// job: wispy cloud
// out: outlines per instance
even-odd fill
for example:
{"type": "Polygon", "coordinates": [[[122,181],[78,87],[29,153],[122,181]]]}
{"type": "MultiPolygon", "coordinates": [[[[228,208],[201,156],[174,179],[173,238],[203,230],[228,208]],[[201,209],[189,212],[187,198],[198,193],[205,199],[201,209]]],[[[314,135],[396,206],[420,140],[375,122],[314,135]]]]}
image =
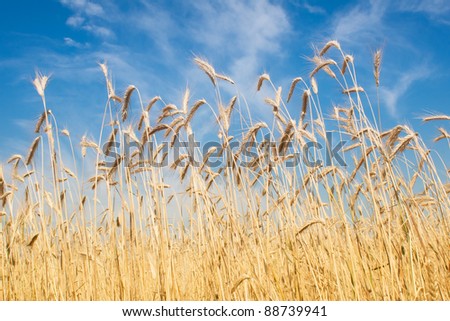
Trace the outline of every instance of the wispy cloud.
{"type": "Polygon", "coordinates": [[[387,8],[387,2],[380,0],[372,0],[367,3],[362,3],[355,5],[351,8],[346,8],[335,16],[332,30],[334,30],[333,37],[341,42],[357,43],[361,41],[362,39],[366,41],[371,40],[378,40],[385,35],[386,28],[384,22],[384,18],[387,8]]]}
{"type": "Polygon", "coordinates": [[[428,78],[431,73],[430,68],[425,65],[422,65],[403,73],[398,79],[397,82],[388,87],[384,86],[380,88],[380,93],[382,101],[384,101],[387,110],[392,117],[397,118],[400,116],[399,99],[405,95],[414,83],[420,80],[424,80],[428,78]]]}
{"type": "MultiPolygon", "coordinates": [[[[150,3],[144,2],[126,13],[128,20],[136,21],[133,35],[149,40],[149,46],[154,48],[159,59],[157,64],[174,70],[193,86],[197,92],[211,92],[210,85],[207,79],[192,62],[192,58],[196,55],[203,57],[212,63],[218,72],[226,74],[235,80],[239,92],[251,93],[255,91],[255,85],[259,74],[263,72],[270,61],[283,55],[282,46],[291,31],[291,25],[288,18],[288,14],[282,6],[268,0],[224,1],[206,1],[183,4],[181,11],[191,19],[180,19],[166,8],[157,3],[150,3]]],[[[236,88],[229,86],[223,88],[231,93],[236,94],[236,88]]],[[[248,100],[253,99],[247,95],[248,100]]],[[[120,17],[115,18],[120,21],[120,17]]]]}
{"type": "Polygon", "coordinates": [[[313,5],[306,1],[302,4],[302,7],[306,9],[309,13],[314,14],[319,14],[323,15],[326,14],[326,10],[323,8],[317,5],[313,5]]]}
{"type": "Polygon", "coordinates": [[[429,0],[425,1],[419,0],[401,0],[394,3],[398,10],[420,13],[423,13],[431,17],[436,19],[440,22],[450,23],[449,12],[450,14],[450,2],[446,0],[429,0]]]}
{"type": "Polygon", "coordinates": [[[61,4],[69,8],[73,11],[73,15],[66,20],[66,24],[74,28],[78,28],[82,29],[102,38],[109,38],[115,36],[112,30],[104,26],[100,25],[102,21],[106,16],[104,8],[100,4],[96,3],[86,0],[60,0],[61,4]]]}
{"type": "Polygon", "coordinates": [[[256,96],[256,83],[259,75],[277,59],[282,58],[284,54],[282,48],[292,28],[287,13],[283,7],[268,0],[256,0],[244,1],[232,0],[219,3],[214,1],[210,1],[195,5],[196,13],[198,17],[190,26],[189,31],[198,47],[195,53],[206,56],[220,72],[226,72],[236,83],[235,87],[224,87],[230,94],[245,93],[245,100],[253,111],[254,116],[264,118],[264,114],[270,115],[270,113],[257,112],[262,108],[261,97],[256,96]]]}
{"type": "Polygon", "coordinates": [[[450,11],[450,2],[446,0],[429,0],[425,1],[419,0],[401,0],[396,2],[396,7],[400,10],[404,11],[419,12],[429,14],[435,16],[447,15],[450,11]]]}
{"type": "MultiPolygon", "coordinates": [[[[189,75],[194,66],[185,64],[196,54],[205,56],[221,69],[225,69],[240,84],[245,87],[250,81],[255,82],[257,75],[264,69],[268,56],[282,56],[281,45],[291,28],[287,14],[282,6],[267,0],[250,0],[242,1],[234,0],[217,2],[208,0],[186,4],[180,4],[183,12],[192,18],[179,20],[169,8],[157,2],[138,1],[124,11],[105,3],[93,3],[87,0],[60,0],[62,4],[73,10],[73,15],[68,18],[66,23],[72,27],[85,30],[106,39],[109,44],[120,47],[135,47],[141,54],[147,50],[149,59],[157,49],[158,65],[171,67],[189,75]],[[123,40],[123,30],[127,30],[130,39],[145,39],[146,42],[119,44],[115,42],[114,36],[119,35],[123,40]],[[133,21],[133,28],[128,24],[133,21]]],[[[68,46],[75,43],[65,41],[68,46]]]]}
{"type": "Polygon", "coordinates": [[[177,43],[175,39],[181,36],[183,28],[182,22],[174,21],[173,14],[165,8],[160,7],[150,2],[142,1],[138,7],[127,13],[128,19],[135,21],[134,25],[138,33],[148,41],[149,41],[152,46],[161,51],[163,55],[170,59],[174,58],[177,43]]]}
{"type": "Polygon", "coordinates": [[[66,6],[74,10],[78,13],[81,14],[85,14],[88,16],[102,16],[104,13],[102,6],[98,4],[91,1],[85,0],[60,0],[61,3],[66,6]]]}
{"type": "Polygon", "coordinates": [[[77,28],[82,26],[86,19],[80,16],[71,16],[66,20],[66,24],[72,27],[73,27],[77,28]]]}
{"type": "Polygon", "coordinates": [[[67,46],[71,47],[80,48],[84,48],[88,47],[88,44],[86,43],[82,43],[78,42],[73,39],[69,37],[64,37],[64,42],[67,46]]]}
{"type": "MultiPolygon", "coordinates": [[[[393,17],[398,17],[399,13],[403,11],[415,12],[428,15],[438,14],[439,10],[446,11],[449,5],[443,5],[443,1],[437,0],[428,2],[422,1],[404,1],[392,2],[385,0],[372,0],[368,2],[360,2],[352,7],[348,7],[336,13],[332,19],[334,32],[332,37],[339,40],[347,50],[353,51],[359,58],[363,56],[366,61],[372,61],[366,57],[371,56],[376,49],[381,47],[385,49],[382,64],[382,85],[380,89],[380,98],[388,113],[392,118],[397,118],[403,115],[405,111],[401,107],[401,100],[417,82],[429,79],[431,75],[430,69],[436,69],[428,53],[417,47],[409,31],[399,29],[393,17]]],[[[358,67],[358,71],[363,73],[364,77],[370,77],[372,72],[372,65],[368,64],[365,68],[358,67]]]]}

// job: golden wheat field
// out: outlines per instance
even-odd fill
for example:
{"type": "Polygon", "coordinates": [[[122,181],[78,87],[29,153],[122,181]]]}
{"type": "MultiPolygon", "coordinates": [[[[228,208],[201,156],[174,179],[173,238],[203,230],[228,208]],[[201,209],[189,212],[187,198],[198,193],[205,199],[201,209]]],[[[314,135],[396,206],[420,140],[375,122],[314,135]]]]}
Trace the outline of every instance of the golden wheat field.
{"type": "MultiPolygon", "coordinates": [[[[373,59],[373,78],[358,83],[354,58],[343,51],[337,41],[331,41],[316,50],[310,59],[313,66],[309,74],[293,79],[289,89],[278,87],[265,72],[255,81],[255,90],[269,93],[262,102],[271,118],[270,122],[252,120],[252,108],[241,97],[228,95],[222,86],[233,86],[233,80],[219,73],[204,59],[196,57],[194,61],[209,79],[212,99],[195,98],[187,88],[179,106],[156,96],[148,102],[142,102],[138,88],[131,86],[116,92],[107,64],[100,64],[99,73],[103,72],[106,80],[107,100],[98,133],[75,140],[68,129],[58,127],[57,115],[47,108],[45,93],[48,77],[38,74],[33,83],[43,105],[29,150],[11,157],[0,168],[0,300],[450,300],[450,192],[448,163],[421,140],[421,135],[405,124],[384,129],[377,102],[377,93],[363,89],[365,85],[378,88],[382,51],[375,52],[373,59]],[[213,126],[215,144],[202,152],[188,144],[199,130],[192,121],[200,109],[208,114],[207,126],[213,126]],[[330,114],[320,103],[322,81],[331,81],[343,104],[333,106],[330,114]],[[330,155],[329,133],[345,142],[340,157],[317,163],[313,161],[330,155]]],[[[424,122],[442,125],[435,142],[449,142],[450,136],[446,129],[450,116],[430,115],[424,122]]]]}

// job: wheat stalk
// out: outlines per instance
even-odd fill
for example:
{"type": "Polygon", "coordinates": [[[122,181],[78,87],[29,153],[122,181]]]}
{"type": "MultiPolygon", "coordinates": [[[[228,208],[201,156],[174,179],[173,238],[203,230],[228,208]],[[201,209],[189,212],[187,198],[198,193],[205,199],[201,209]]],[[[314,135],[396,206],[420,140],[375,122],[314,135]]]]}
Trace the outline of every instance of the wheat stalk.
{"type": "Polygon", "coordinates": [[[438,128],[438,129],[440,132],[441,133],[440,136],[436,137],[434,140],[434,142],[437,142],[443,139],[450,139],[450,134],[443,128],[438,128]]]}
{"type": "Polygon", "coordinates": [[[377,88],[379,86],[380,70],[381,66],[382,52],[380,49],[376,51],[374,55],[374,76],[377,88]]]}
{"type": "Polygon", "coordinates": [[[296,86],[299,81],[302,81],[302,78],[300,77],[296,77],[298,78],[294,78],[291,84],[288,95],[287,100],[287,102],[289,102],[291,98],[293,93],[296,86]]]}
{"type": "Polygon", "coordinates": [[[122,112],[121,110],[122,116],[122,121],[124,121],[127,119],[129,107],[131,96],[136,87],[132,85],[128,86],[125,92],[123,99],[122,112]]]}
{"type": "Polygon", "coordinates": [[[446,115],[436,115],[432,116],[424,117],[423,120],[425,122],[441,120],[450,120],[450,116],[446,115]]]}
{"type": "Polygon", "coordinates": [[[214,69],[209,63],[204,60],[199,58],[200,57],[196,57],[195,59],[194,57],[194,62],[198,65],[201,70],[204,71],[211,81],[214,86],[216,86],[216,74],[214,69]]]}
{"type": "Polygon", "coordinates": [[[41,140],[41,136],[39,136],[35,138],[32,144],[29,149],[28,154],[26,158],[25,163],[26,165],[30,165],[31,161],[32,161],[39,144],[40,140],[41,140]]]}
{"type": "Polygon", "coordinates": [[[319,54],[319,56],[323,56],[331,47],[334,47],[338,49],[338,50],[342,50],[341,49],[339,42],[335,40],[330,40],[332,41],[328,41],[322,49],[319,54]]]}
{"type": "Polygon", "coordinates": [[[270,76],[267,74],[265,73],[261,75],[258,80],[257,87],[257,91],[261,91],[260,90],[264,81],[270,81],[270,76]]]}

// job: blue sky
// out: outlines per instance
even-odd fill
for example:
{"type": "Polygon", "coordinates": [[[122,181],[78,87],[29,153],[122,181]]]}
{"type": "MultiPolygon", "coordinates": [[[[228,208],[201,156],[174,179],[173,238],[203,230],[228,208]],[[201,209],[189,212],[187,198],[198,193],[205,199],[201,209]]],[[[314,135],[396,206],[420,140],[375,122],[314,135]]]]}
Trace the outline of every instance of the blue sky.
{"type": "Polygon", "coordinates": [[[287,90],[292,79],[298,76],[306,77],[312,66],[305,57],[312,55],[312,44],[320,46],[331,39],[337,39],[345,51],[354,55],[360,82],[375,100],[375,95],[372,75],[372,54],[379,48],[383,49],[380,92],[381,106],[386,126],[400,122],[409,124],[429,138],[437,136],[436,125],[422,124],[419,118],[430,113],[449,113],[450,67],[450,0],[350,1],[311,0],[199,1],[152,0],[144,1],[71,0],[20,0],[4,2],[0,14],[0,108],[1,112],[0,141],[0,160],[4,160],[12,153],[25,153],[34,136],[33,129],[35,121],[42,110],[41,102],[31,83],[36,70],[52,75],[46,94],[49,107],[57,117],[60,126],[80,135],[87,132],[97,136],[106,99],[104,78],[97,63],[106,60],[113,75],[116,92],[123,93],[129,83],[139,88],[144,101],[156,95],[162,96],[166,102],[179,103],[186,85],[190,87],[195,97],[201,98],[212,93],[207,79],[191,61],[195,55],[207,58],[217,70],[231,76],[236,82],[238,91],[245,96],[251,106],[257,104],[256,83],[259,75],[264,72],[269,73],[273,81],[287,90]]]}

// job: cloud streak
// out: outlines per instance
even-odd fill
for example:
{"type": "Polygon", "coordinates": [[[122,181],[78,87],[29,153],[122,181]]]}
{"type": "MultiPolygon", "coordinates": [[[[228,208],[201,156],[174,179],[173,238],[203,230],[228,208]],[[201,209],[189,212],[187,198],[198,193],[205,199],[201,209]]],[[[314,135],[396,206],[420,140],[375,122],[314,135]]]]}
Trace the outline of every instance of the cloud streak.
{"type": "Polygon", "coordinates": [[[85,14],[88,16],[102,16],[104,13],[102,6],[98,4],[91,1],[85,0],[60,0],[61,4],[62,4],[72,9],[78,13],[81,14],[85,14]]]}
{"type": "Polygon", "coordinates": [[[340,42],[355,43],[359,42],[363,39],[366,41],[379,41],[381,37],[386,34],[386,27],[384,23],[384,17],[388,6],[385,1],[371,0],[367,4],[363,3],[358,4],[350,9],[347,8],[334,17],[333,28],[334,32],[332,37],[339,40],[340,42]]]}
{"type": "Polygon", "coordinates": [[[197,42],[205,47],[208,53],[221,58],[227,62],[234,76],[245,75],[242,77],[256,76],[255,72],[261,72],[256,69],[261,66],[267,54],[279,55],[283,39],[290,31],[290,24],[286,13],[282,7],[273,4],[267,0],[257,1],[243,1],[231,0],[220,4],[210,1],[207,6],[196,7],[200,19],[199,23],[191,26],[191,33],[197,42]]]}
{"type": "Polygon", "coordinates": [[[446,0],[433,0],[423,1],[417,0],[407,1],[403,0],[396,3],[396,4],[399,11],[410,12],[419,14],[423,14],[428,17],[428,19],[434,23],[450,26],[450,2],[446,0]]]}
{"type": "MultiPolygon", "coordinates": [[[[359,59],[372,56],[376,49],[382,48],[384,52],[382,66],[381,77],[380,98],[389,115],[396,120],[405,112],[401,107],[403,97],[420,81],[429,80],[432,75],[431,70],[439,70],[435,65],[436,63],[429,52],[416,44],[416,34],[407,30],[399,29],[395,19],[406,12],[420,14],[442,20],[450,10],[450,3],[441,0],[425,1],[404,1],[392,2],[384,0],[372,0],[367,3],[361,2],[334,14],[332,21],[333,30],[332,37],[338,40],[359,59]]],[[[372,72],[371,65],[368,68],[357,67],[359,74],[363,74],[363,79],[370,77],[372,72]]],[[[413,26],[414,22],[406,20],[413,26]]]]}
{"type": "Polygon", "coordinates": [[[424,13],[429,15],[433,17],[440,17],[447,16],[448,18],[448,13],[450,13],[450,2],[446,0],[429,0],[425,1],[417,0],[401,0],[396,2],[395,6],[401,11],[406,11],[420,13],[424,13]]]}
{"type": "Polygon", "coordinates": [[[115,36],[112,30],[100,25],[105,17],[107,17],[104,9],[102,5],[86,0],[60,0],[60,3],[73,11],[73,15],[66,20],[66,24],[74,28],[78,28],[89,32],[101,38],[110,38],[115,36]]]}
{"type": "Polygon", "coordinates": [[[64,42],[67,46],[72,47],[79,48],[83,48],[88,47],[88,44],[83,44],[74,40],[73,39],[69,37],[65,37],[64,40],[64,42]]]}
{"type": "Polygon", "coordinates": [[[400,114],[399,104],[399,100],[407,93],[415,82],[426,79],[430,76],[431,72],[429,68],[423,65],[403,73],[398,79],[396,83],[389,87],[380,87],[380,94],[390,115],[394,118],[398,118],[400,114]]]}
{"type": "Polygon", "coordinates": [[[316,5],[312,5],[309,3],[305,1],[303,4],[303,6],[309,13],[314,14],[319,14],[323,15],[326,14],[326,10],[321,7],[316,5]]]}

